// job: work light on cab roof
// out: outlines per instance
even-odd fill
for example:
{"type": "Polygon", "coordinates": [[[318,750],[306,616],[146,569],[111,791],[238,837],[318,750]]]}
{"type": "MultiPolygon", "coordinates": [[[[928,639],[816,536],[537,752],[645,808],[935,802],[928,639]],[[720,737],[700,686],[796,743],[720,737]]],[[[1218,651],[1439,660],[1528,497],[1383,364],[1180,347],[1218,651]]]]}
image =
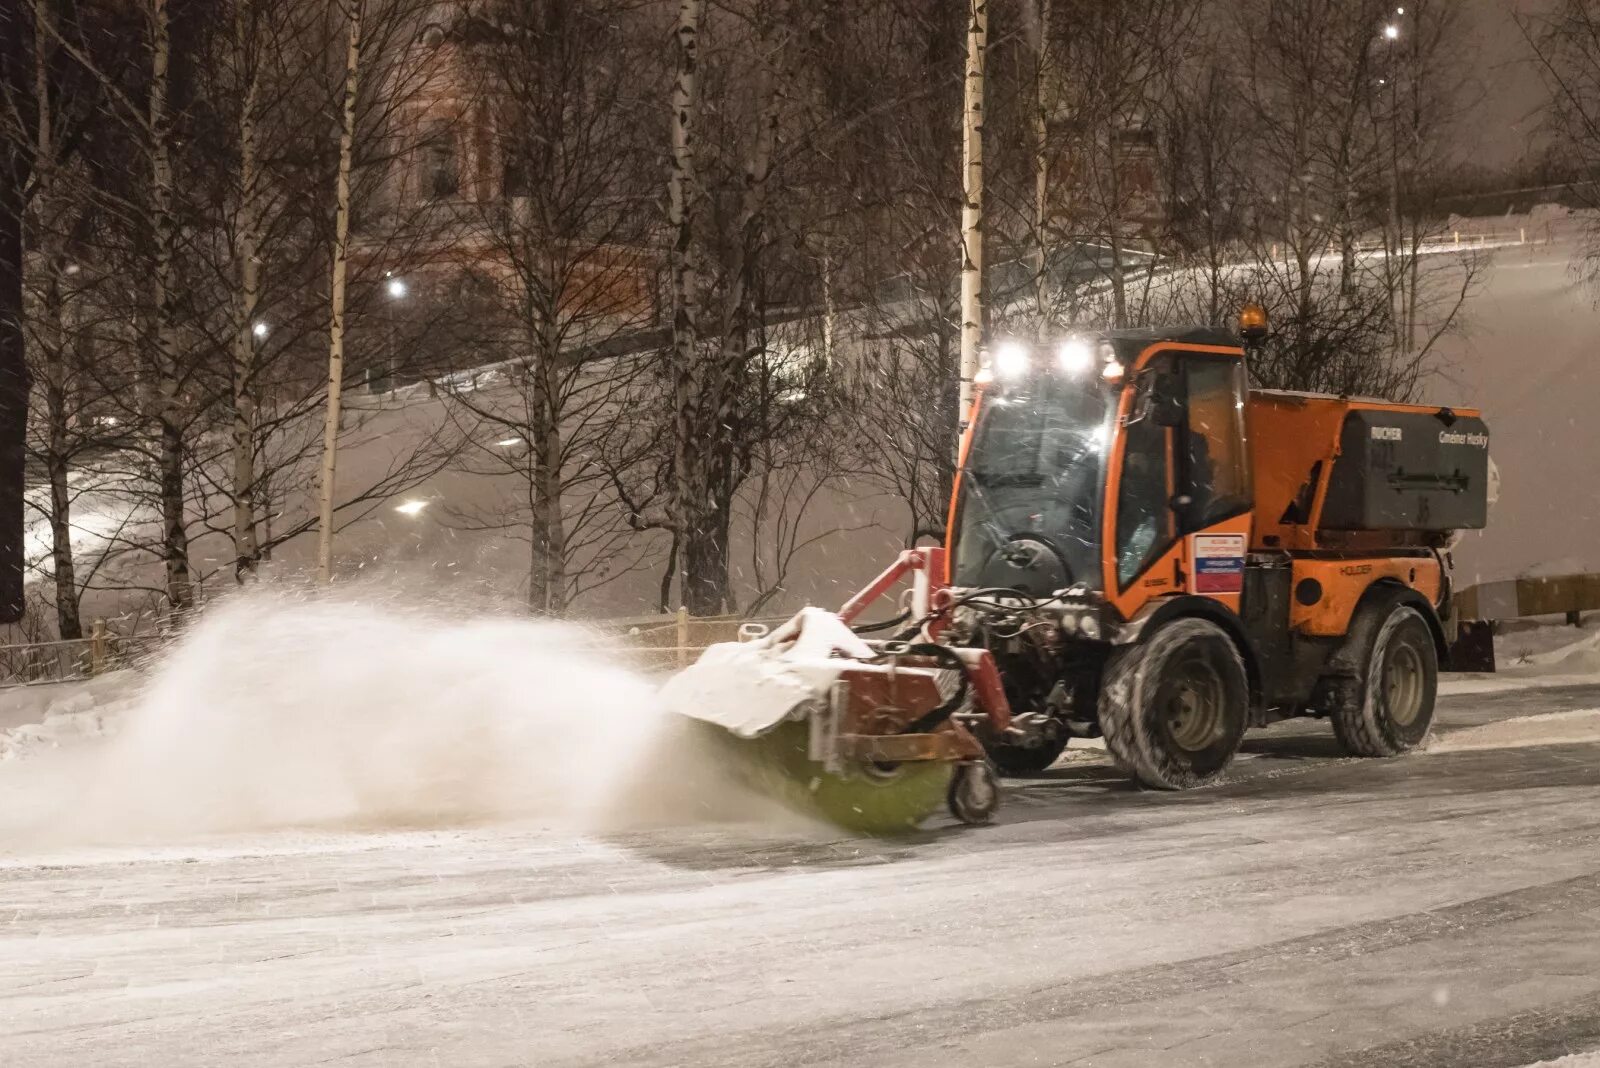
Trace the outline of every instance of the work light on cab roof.
{"type": "Polygon", "coordinates": [[[1007,384],[1020,382],[1036,372],[1052,372],[1074,378],[1084,377],[1098,369],[1104,378],[1114,380],[1121,377],[1122,367],[1116,360],[1113,348],[1103,339],[1076,333],[1036,346],[1019,338],[1007,338],[997,342],[987,355],[975,378],[977,384],[987,386],[998,380],[1007,384]]]}

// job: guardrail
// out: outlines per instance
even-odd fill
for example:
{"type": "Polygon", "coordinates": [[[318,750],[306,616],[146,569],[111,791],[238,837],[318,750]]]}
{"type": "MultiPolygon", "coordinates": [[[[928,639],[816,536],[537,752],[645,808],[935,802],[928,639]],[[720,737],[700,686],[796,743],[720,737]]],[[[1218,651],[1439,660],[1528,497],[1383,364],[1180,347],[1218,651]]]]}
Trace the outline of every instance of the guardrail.
{"type": "Polygon", "coordinates": [[[82,639],[0,646],[0,688],[84,680],[109,671],[138,666],[158,651],[164,640],[160,635],[122,635],[111,632],[103,621],[95,621],[89,637],[82,639]]]}
{"type": "Polygon", "coordinates": [[[1516,579],[1478,584],[1458,592],[1455,598],[1455,616],[1463,623],[1562,615],[1573,625],[1580,625],[1582,612],[1600,611],[1600,574],[1576,574],[1569,575],[1516,579]]]}

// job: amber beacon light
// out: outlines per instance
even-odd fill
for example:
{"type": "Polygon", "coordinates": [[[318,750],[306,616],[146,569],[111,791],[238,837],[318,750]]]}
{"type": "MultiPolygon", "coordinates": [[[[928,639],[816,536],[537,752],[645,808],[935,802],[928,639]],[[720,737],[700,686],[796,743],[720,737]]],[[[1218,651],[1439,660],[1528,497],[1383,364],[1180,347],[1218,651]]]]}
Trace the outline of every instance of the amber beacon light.
{"type": "Polygon", "coordinates": [[[1266,338],[1269,331],[1269,323],[1266,311],[1262,305],[1252,302],[1244,305],[1239,312],[1238,321],[1240,336],[1248,343],[1256,343],[1266,338]]]}

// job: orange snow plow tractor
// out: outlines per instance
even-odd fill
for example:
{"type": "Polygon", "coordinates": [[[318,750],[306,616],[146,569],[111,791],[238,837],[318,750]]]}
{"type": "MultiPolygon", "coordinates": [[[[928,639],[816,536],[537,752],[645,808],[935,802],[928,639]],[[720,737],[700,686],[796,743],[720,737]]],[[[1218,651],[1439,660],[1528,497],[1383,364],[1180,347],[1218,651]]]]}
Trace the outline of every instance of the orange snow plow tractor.
{"type": "Polygon", "coordinates": [[[987,820],[999,799],[991,773],[1031,774],[1051,766],[1071,739],[1100,737],[1117,764],[1148,788],[1181,789],[1209,783],[1229,766],[1247,729],[1293,716],[1324,717],[1351,754],[1388,757],[1420,745],[1431,725],[1450,591],[1450,546],[1458,532],[1486,525],[1489,476],[1488,431],[1477,410],[1248,389],[1247,353],[1266,332],[1265,316],[1253,306],[1242,315],[1240,335],[1212,329],[1072,335],[1046,347],[1000,342],[983,372],[960,453],[945,548],[912,550],[836,616],[813,611],[803,626],[832,634],[802,654],[777,631],[738,654],[742,664],[692,668],[678,681],[677,708],[753,739],[785,732],[794,746],[784,770],[817,793],[835,782],[876,780],[880,790],[851,793],[842,822],[880,830],[872,805],[889,800],[895,826],[912,824],[938,807],[929,789],[902,806],[891,787],[910,767],[947,784],[951,811],[969,823],[987,820]],[[751,678],[799,665],[812,673],[741,725],[696,691],[695,678],[723,683],[722,705],[740,706],[751,678]],[[914,580],[901,614],[872,628],[889,637],[870,643],[849,629],[908,575],[914,580]],[[899,670],[927,673],[921,689],[884,683],[899,670]]]}

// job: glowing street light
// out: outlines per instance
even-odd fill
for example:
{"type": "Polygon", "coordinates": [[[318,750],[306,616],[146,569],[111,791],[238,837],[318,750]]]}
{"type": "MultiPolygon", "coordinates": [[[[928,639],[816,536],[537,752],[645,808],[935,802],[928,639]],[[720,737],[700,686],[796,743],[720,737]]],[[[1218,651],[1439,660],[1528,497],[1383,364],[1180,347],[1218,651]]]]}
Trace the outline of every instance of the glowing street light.
{"type": "Polygon", "coordinates": [[[266,338],[269,332],[269,327],[264,321],[258,321],[253,324],[252,331],[253,335],[258,339],[262,339],[266,338]]]}
{"type": "Polygon", "coordinates": [[[409,517],[414,517],[420,514],[428,505],[429,501],[418,499],[410,499],[396,506],[394,511],[409,517]]]}
{"type": "Polygon", "coordinates": [[[386,291],[389,297],[396,300],[403,299],[407,294],[408,288],[404,280],[400,278],[390,278],[387,282],[386,287],[386,291]]]}
{"type": "Polygon", "coordinates": [[[1391,23],[1385,26],[1383,32],[1384,37],[1389,41],[1393,41],[1398,39],[1400,35],[1400,29],[1398,25],[1391,23]]]}

